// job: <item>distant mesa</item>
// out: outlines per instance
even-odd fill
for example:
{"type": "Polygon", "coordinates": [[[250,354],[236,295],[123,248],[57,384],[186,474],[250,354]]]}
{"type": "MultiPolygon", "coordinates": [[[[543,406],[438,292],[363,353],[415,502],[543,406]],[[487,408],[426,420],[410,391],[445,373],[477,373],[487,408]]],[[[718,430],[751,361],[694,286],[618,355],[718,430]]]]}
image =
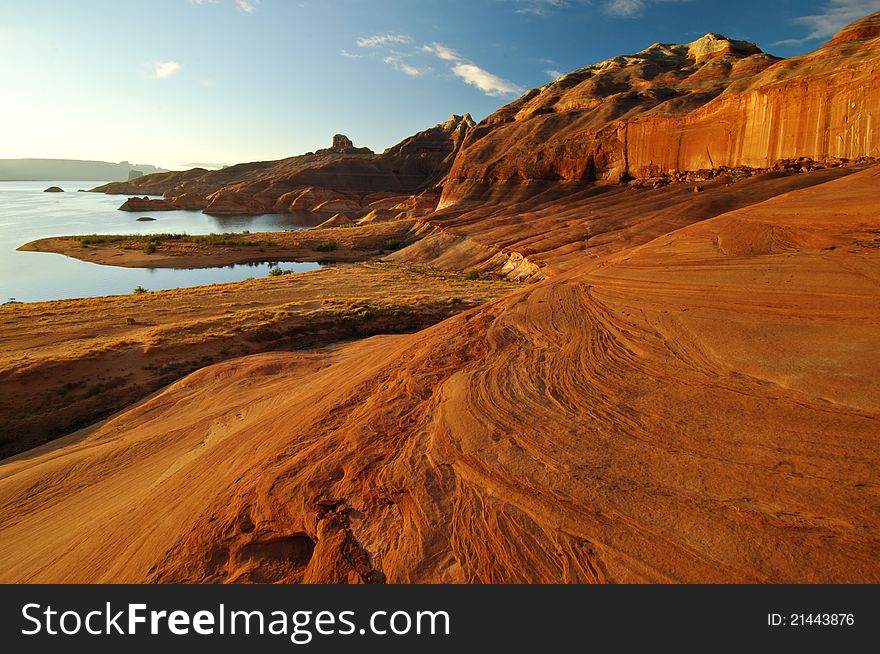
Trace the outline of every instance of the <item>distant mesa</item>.
{"type": "Polygon", "coordinates": [[[144,175],[144,172],[140,170],[136,169],[131,169],[128,174],[128,181],[135,179],[144,175]]]}
{"type": "Polygon", "coordinates": [[[24,158],[26,159],[0,159],[0,181],[53,181],[62,180],[85,181],[116,181],[121,182],[131,178],[132,169],[140,171],[139,175],[168,172],[161,168],[145,164],[134,165],[127,161],[116,163],[86,160],[49,159],[24,158]]]}
{"type": "Polygon", "coordinates": [[[118,208],[119,210],[136,212],[147,211],[165,211],[176,210],[177,206],[167,200],[159,198],[150,198],[145,196],[143,197],[134,197],[130,198],[118,208]]]}
{"type": "Polygon", "coordinates": [[[49,192],[56,193],[63,192],[65,191],[61,188],[57,186],[51,186],[44,190],[44,192],[49,192]]]}
{"type": "Polygon", "coordinates": [[[136,219],[137,221],[142,222],[155,221],[158,219],[151,217],[147,216],[143,216],[136,219]]]}

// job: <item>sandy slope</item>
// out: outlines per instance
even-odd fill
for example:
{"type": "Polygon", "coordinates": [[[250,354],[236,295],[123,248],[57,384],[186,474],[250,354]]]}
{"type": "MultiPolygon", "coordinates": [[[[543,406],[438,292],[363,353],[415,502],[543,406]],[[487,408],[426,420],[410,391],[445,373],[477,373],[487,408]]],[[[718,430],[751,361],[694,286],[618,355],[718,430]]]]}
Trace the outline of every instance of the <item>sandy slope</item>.
{"type": "Polygon", "coordinates": [[[242,355],[271,350],[314,348],[373,334],[414,331],[509,292],[515,285],[491,280],[470,281],[457,274],[445,274],[412,267],[378,263],[332,266],[318,271],[232,283],[132,295],[6,305],[0,312],[0,456],[8,456],[104,417],[203,366],[242,355]]]}
{"type": "Polygon", "coordinates": [[[140,406],[113,419],[84,440],[0,465],[0,580],[7,581],[701,581],[880,581],[880,411],[875,374],[880,359],[880,255],[876,199],[880,170],[870,169],[694,224],[599,261],[565,251],[565,262],[550,279],[412,335],[372,338],[326,354],[264,354],[201,369],[140,406]]]}

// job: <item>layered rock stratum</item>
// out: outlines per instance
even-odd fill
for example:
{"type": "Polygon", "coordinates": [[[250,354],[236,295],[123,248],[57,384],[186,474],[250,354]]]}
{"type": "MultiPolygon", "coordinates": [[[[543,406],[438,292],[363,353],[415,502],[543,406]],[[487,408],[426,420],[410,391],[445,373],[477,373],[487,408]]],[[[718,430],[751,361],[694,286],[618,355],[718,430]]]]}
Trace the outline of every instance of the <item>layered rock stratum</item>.
{"type": "MultiPolygon", "coordinates": [[[[214,214],[292,213],[301,215],[305,222],[314,226],[341,211],[360,217],[375,211],[391,210],[413,197],[428,192],[427,208],[434,209],[438,198],[430,192],[445,176],[462,141],[474,124],[469,115],[452,117],[446,122],[412,136],[378,156],[367,148],[356,148],[348,137],[338,134],[334,136],[331,147],[277,161],[246,163],[213,171],[197,168],[186,171],[147,175],[128,182],[107,184],[92,190],[111,194],[160,195],[171,206],[214,214]]],[[[416,212],[403,208],[392,213],[391,217],[411,217],[416,212]]]]}
{"type": "MultiPolygon", "coordinates": [[[[880,582],[880,385],[880,220],[876,211],[880,168],[867,158],[877,156],[879,13],[855,23],[812,54],[781,62],[748,44],[710,35],[686,46],[663,45],[576,71],[521,98],[474,127],[439,128],[448,165],[439,211],[426,210],[396,259],[460,270],[468,267],[536,282],[414,334],[370,338],[323,351],[262,354],[206,367],[100,425],[0,466],[0,581],[266,582],[880,582]],[[663,177],[664,183],[618,183],[663,177]]],[[[407,202],[417,207],[443,167],[422,178],[407,202]]],[[[380,167],[369,155],[326,165],[380,167]]],[[[382,155],[406,159],[404,144],[382,155]]]]}
{"type": "Polygon", "coordinates": [[[441,208],[472,197],[481,198],[498,183],[549,182],[560,180],[619,180],[653,177],[670,172],[741,166],[769,168],[778,160],[805,157],[814,159],[880,157],[876,126],[880,120],[878,66],[880,19],[875,13],[850,26],[814,52],[784,61],[766,54],[754,45],[712,34],[686,45],[655,44],[643,51],[582,68],[530,92],[488,117],[468,136],[445,184],[441,208]]]}

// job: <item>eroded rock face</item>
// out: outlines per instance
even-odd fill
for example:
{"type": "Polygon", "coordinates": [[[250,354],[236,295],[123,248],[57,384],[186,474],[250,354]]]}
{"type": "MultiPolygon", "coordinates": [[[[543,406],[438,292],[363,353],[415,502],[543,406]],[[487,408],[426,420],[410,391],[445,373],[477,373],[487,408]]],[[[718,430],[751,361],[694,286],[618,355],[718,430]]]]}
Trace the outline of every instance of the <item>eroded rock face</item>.
{"type": "Polygon", "coordinates": [[[150,198],[145,196],[143,197],[132,197],[125,201],[119,208],[119,210],[136,212],[147,211],[166,211],[175,210],[179,208],[173,203],[161,198],[150,198]]]}
{"type": "Polygon", "coordinates": [[[176,207],[214,214],[256,214],[270,212],[314,213],[311,223],[318,224],[341,210],[354,218],[364,216],[374,209],[368,205],[378,197],[396,197],[395,205],[414,199],[406,208],[407,215],[422,214],[434,209],[440,193],[425,194],[445,177],[462,142],[475,123],[469,115],[454,115],[449,120],[416,134],[378,155],[368,148],[355,147],[348,137],[338,134],[334,136],[332,146],[312,153],[276,161],[241,164],[214,171],[197,168],[187,171],[147,175],[128,182],[111,183],[92,190],[99,192],[121,194],[159,194],[176,207]],[[429,207],[425,200],[429,197],[434,198],[429,207]]]}
{"type": "Polygon", "coordinates": [[[880,81],[874,71],[880,59],[880,14],[874,14],[842,30],[832,41],[812,53],[784,61],[764,53],[753,44],[709,34],[687,45],[655,44],[635,55],[617,57],[564,75],[552,83],[531,91],[492,115],[471,131],[452,167],[440,207],[448,206],[480,192],[480,187],[497,182],[608,180],[654,177],[680,171],[742,166],[769,168],[778,160],[805,157],[814,159],[867,157],[880,155],[880,145],[874,127],[880,120],[880,81]]]}

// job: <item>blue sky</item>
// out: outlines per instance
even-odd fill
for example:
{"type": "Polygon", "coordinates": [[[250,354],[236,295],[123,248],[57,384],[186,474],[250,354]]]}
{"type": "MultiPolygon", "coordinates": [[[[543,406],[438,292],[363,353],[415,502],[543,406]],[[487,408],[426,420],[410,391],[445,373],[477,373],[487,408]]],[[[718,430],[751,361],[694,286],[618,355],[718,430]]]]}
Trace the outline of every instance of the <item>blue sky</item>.
{"type": "Polygon", "coordinates": [[[326,146],[338,131],[378,151],[455,113],[470,112],[478,121],[527,89],[549,82],[553,76],[616,55],[638,51],[656,41],[689,42],[710,31],[752,41],[774,55],[791,56],[814,49],[843,24],[880,8],[880,0],[469,0],[81,0],[77,2],[0,0],[0,122],[3,126],[0,157],[47,157],[134,161],[178,168],[197,163],[228,163],[279,158],[326,146]]]}

